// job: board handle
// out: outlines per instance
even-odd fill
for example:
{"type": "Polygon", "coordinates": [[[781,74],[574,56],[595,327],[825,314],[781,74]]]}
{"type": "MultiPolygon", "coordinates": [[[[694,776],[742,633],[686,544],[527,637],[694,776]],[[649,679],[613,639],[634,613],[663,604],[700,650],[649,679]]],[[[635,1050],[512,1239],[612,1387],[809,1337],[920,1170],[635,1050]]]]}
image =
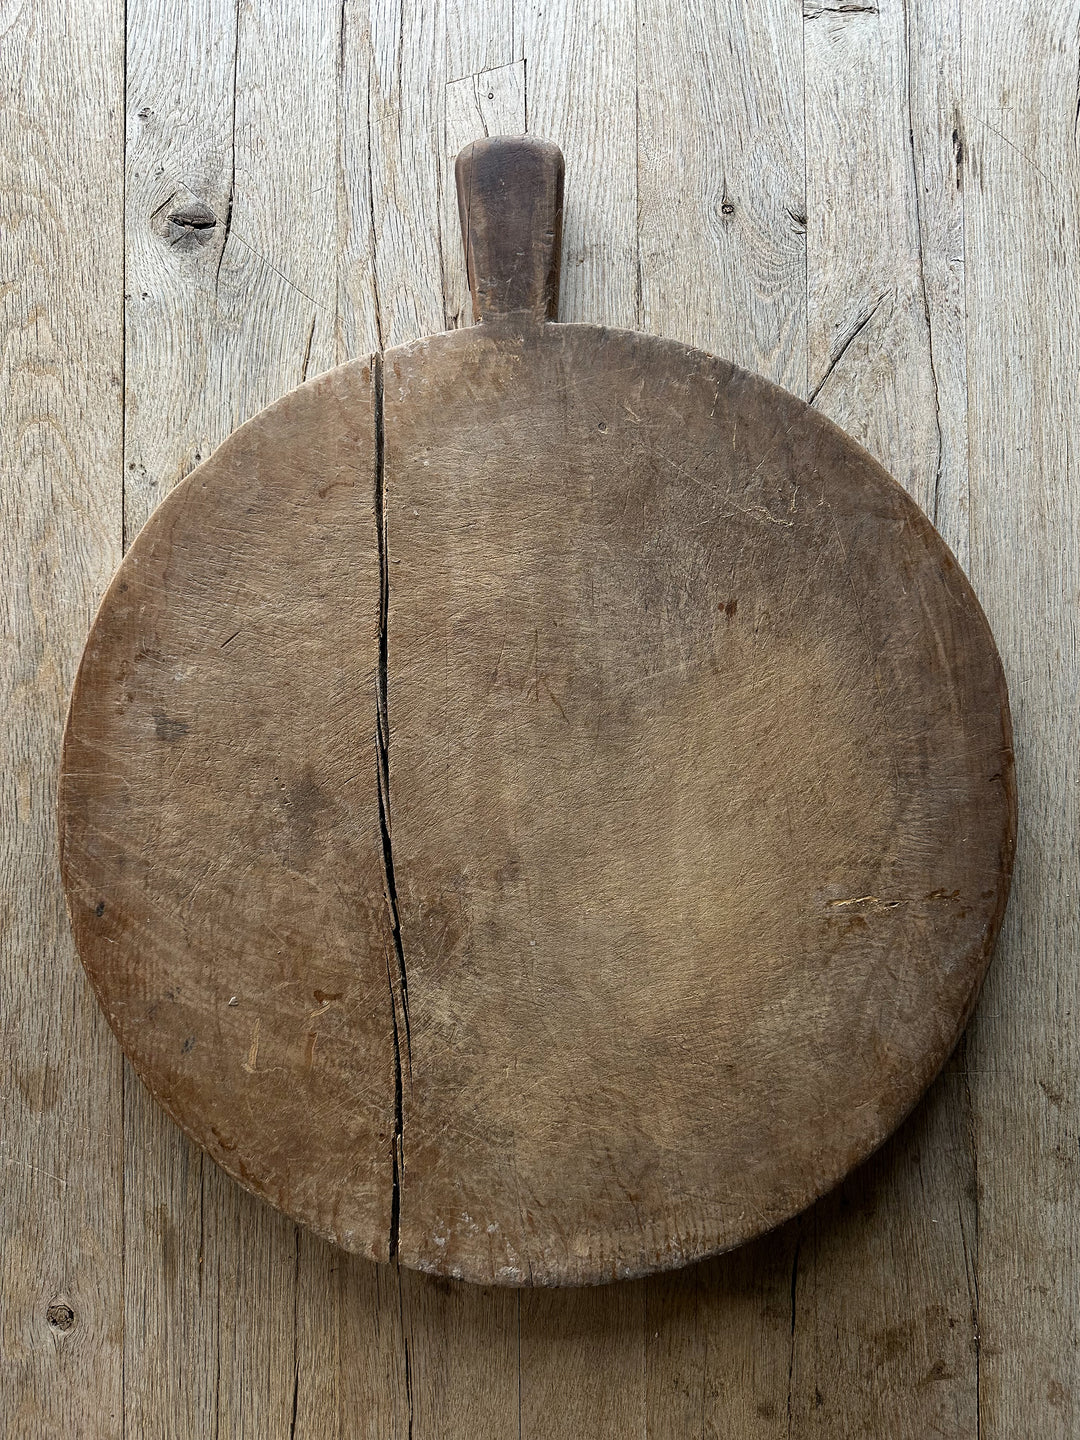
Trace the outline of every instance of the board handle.
{"type": "Polygon", "coordinates": [[[558,306],[564,178],[564,161],[560,149],[552,143],[528,135],[487,137],[470,143],[457,156],[455,172],[464,247],[475,322],[501,315],[527,315],[540,322],[556,319],[558,306]]]}

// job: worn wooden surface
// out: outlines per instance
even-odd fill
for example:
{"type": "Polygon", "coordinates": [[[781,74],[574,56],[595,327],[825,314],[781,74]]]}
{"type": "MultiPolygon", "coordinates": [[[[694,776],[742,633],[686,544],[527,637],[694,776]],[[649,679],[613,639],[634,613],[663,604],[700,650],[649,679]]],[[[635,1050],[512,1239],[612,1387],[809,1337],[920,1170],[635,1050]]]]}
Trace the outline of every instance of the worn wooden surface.
{"type": "Polygon", "coordinates": [[[4,812],[3,1420],[13,1435],[389,1435],[893,1435],[1072,1436],[1078,1426],[1077,939],[1077,493],[1070,437],[1080,325],[1075,286],[1077,8],[946,0],[854,6],[618,4],[470,6],[316,5],[268,14],[247,6],[130,4],[112,5],[9,7],[4,17],[4,507],[5,603],[4,812]],[[964,1047],[897,1139],[808,1216],[747,1250],[669,1278],[572,1294],[515,1295],[439,1284],[332,1252],[247,1196],[193,1150],[126,1074],[73,957],[58,893],[51,797],[64,698],[97,596],[154,501],[247,414],[336,360],[437,330],[464,313],[449,159],[476,122],[513,130],[528,124],[561,144],[580,182],[566,216],[562,317],[645,327],[713,348],[800,391],[866,443],[928,509],[968,568],[998,637],[1012,694],[1022,808],[1016,886],[999,953],[964,1047]],[[215,223],[183,222],[189,192],[215,223]]]}
{"type": "Polygon", "coordinates": [[[390,815],[412,1039],[405,1091],[401,1255],[424,1269],[532,1283],[632,1275],[731,1247],[795,1212],[877,1144],[951,1047],[1001,917],[1012,849],[1012,758],[996,656],[952,560],[902,490],[812,409],[720,359],[627,332],[490,317],[479,327],[388,352],[385,367],[390,815]]]}
{"type": "Polygon", "coordinates": [[[249,420],[162,501],[130,546],[94,621],[73,690],[58,783],[61,868],[78,952],[125,1052],[154,1097],[227,1173],[344,1250],[473,1283],[593,1284],[672,1268],[733,1248],[800,1212],[881,1144],[937,1073],[970,1013],[1005,911],[1016,826],[1012,736],[999,657],[980,609],[953,556],[902,487],[811,405],[721,358],[643,333],[556,322],[564,160],[553,144],[529,136],[471,141],[455,166],[475,324],[330,369],[249,420]]]}
{"type": "Polygon", "coordinates": [[[345,1246],[389,1260],[397,1046],[387,981],[394,943],[385,887],[375,715],[382,586],[375,483],[375,389],[370,361],[356,360],[313,379],[242,427],[156,510],[131,547],[100,608],[74,688],[59,784],[60,851],[77,946],[123,1048],[160,1103],[234,1176],[345,1246]]]}

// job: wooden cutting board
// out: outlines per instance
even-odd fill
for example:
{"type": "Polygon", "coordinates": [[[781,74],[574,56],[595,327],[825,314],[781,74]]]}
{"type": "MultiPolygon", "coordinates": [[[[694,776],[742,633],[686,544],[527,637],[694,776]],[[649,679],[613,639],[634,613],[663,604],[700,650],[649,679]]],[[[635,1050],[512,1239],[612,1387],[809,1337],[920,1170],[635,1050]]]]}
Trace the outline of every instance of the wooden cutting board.
{"type": "Polygon", "coordinates": [[[677,1265],[742,1242],[804,1207],[879,1145],[915,1102],[953,1047],[975,999],[1007,901],[1016,820],[1007,694],[991,634],[966,578],[927,518],[864,450],[798,399],[714,356],[641,334],[556,323],[562,156],[535,139],[478,141],[458,159],[458,185],[477,325],[344,365],[301,387],[245,425],[167,497],[129,551],[93,625],[71,702],[60,791],[63,872],[79,951],[124,1050],[162,1105],[230,1174],[321,1234],[366,1255],[480,1282],[588,1283],[677,1265]]]}

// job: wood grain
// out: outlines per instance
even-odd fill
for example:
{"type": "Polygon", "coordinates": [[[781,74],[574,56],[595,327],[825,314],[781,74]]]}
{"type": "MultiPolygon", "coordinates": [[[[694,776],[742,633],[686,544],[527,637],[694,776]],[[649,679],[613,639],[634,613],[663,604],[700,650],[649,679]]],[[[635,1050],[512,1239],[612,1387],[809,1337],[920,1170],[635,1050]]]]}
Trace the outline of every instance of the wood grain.
{"type": "MultiPolygon", "coordinates": [[[[951,137],[959,98],[959,16],[950,6],[882,3],[875,12],[819,13],[806,21],[806,97],[808,132],[817,138],[806,154],[811,192],[808,279],[811,345],[808,382],[817,406],[864,440],[878,456],[903,454],[903,482],[947,529],[950,543],[965,554],[967,467],[962,316],[962,204],[951,137]],[[942,70],[938,58],[953,45],[954,66],[942,70]],[[867,204],[868,187],[880,187],[878,203],[867,204]],[[848,340],[862,315],[870,316],[858,334],[848,340]]],[[[803,1236],[795,1292],[797,1312],[791,1405],[811,1435],[885,1430],[902,1404],[913,1431],[931,1435],[975,1426],[978,1404],[970,1256],[974,1238],[974,1161],[970,1141],[970,1105],[962,1053],[894,1145],[818,1210],[803,1236]],[[872,1356],[878,1381],[869,1400],[858,1384],[866,1356],[872,1356]],[[872,1304],[867,1300],[867,1276],[874,1276],[872,1304]]]]}
{"type": "MultiPolygon", "coordinates": [[[[311,7],[306,23],[282,13],[262,22],[242,3],[183,7],[142,0],[128,8],[127,124],[125,512],[127,539],[132,540],[156,503],[236,426],[290,387],[333,363],[338,350],[338,8],[311,7]]],[[[125,1251],[128,1281],[125,1369],[129,1422],[142,1433],[182,1437],[220,1428],[220,1415],[236,1413],[239,1393],[253,1397],[237,1421],[236,1434],[261,1434],[264,1416],[287,1413],[291,1400],[296,1280],[294,1227],[266,1214],[183,1137],[132,1076],[126,1092],[125,1251]],[[227,1317],[242,1294],[245,1344],[235,1348],[227,1317]]]]}
{"type": "Polygon", "coordinates": [[[377,757],[374,729],[380,577],[375,505],[375,394],[370,363],[352,362],[312,381],[233,434],[155,513],[137,539],[102,604],[72,696],[60,790],[61,858],[76,939],[112,1025],[160,1104],[189,1130],[228,1173],[349,1247],[386,1260],[396,1247],[391,1211],[393,1077],[387,962],[393,948],[385,895],[383,843],[375,804],[377,757]],[[344,1110],[352,1117],[343,1131],[327,1119],[344,1110]],[[252,809],[263,815],[265,826],[249,827],[252,809]]]}
{"type": "MultiPolygon", "coordinates": [[[[454,173],[456,157],[472,140],[493,135],[522,135],[527,130],[525,63],[519,62],[484,71],[447,84],[445,106],[445,137],[441,175],[441,233],[453,238],[459,209],[454,173]]],[[[472,308],[463,251],[449,243],[443,249],[443,286],[445,301],[445,329],[472,323],[472,308]]]]}
{"type": "MultiPolygon", "coordinates": [[[[941,399],[944,475],[937,522],[967,565],[965,507],[970,443],[971,573],[994,625],[1013,689],[1022,792],[1032,819],[1021,831],[1017,884],[1003,943],[977,1012],[969,1050],[933,1098],[939,1118],[915,1135],[904,1130],[846,1204],[815,1215],[819,1259],[806,1250],[806,1221],[725,1260],[647,1284],[647,1401],[631,1380],[643,1352],[632,1317],[620,1327],[602,1321],[622,1286],[590,1297],[604,1338],[598,1369],[576,1361],[569,1314],[549,1295],[532,1334],[523,1313],[518,1367],[515,1298],[478,1291],[471,1315],[430,1301],[442,1293],[303,1239],[297,1288],[296,1244],[290,1231],[271,1253],[257,1204],[207,1167],[238,1203],[201,1206],[185,1165],[154,1160],[128,1123],[126,1194],[149,1215],[163,1204],[190,1229],[168,1262],[180,1278],[157,1349],[141,1363],[147,1395],[156,1375],[171,1376],[152,1409],[129,1390],[129,1421],[141,1434],[203,1435],[218,1424],[206,1398],[243,1385],[267,1435],[472,1434],[475,1414],[493,1434],[576,1435],[584,1384],[596,1391],[594,1416],[612,1415],[649,1434],[820,1434],[810,1409],[820,1374],[844,1387],[844,1412],[855,1432],[924,1437],[929,1412],[949,1435],[1071,1434],[1076,1425],[1073,1274],[1079,1224],[1069,1179],[1076,1112],[1076,1047],[1069,1029],[1079,866],[1070,755],[1074,752],[1076,502],[1064,416],[1080,336],[1069,280],[1074,225],[1075,4],[1005,12],[983,0],[908,0],[909,70],[890,8],[876,60],[901,92],[912,82],[919,175],[953,191],[922,213],[923,261],[931,313],[941,300],[968,321],[933,353],[941,399]],[[958,1327],[964,1344],[930,1382],[939,1409],[927,1412],[921,1342],[893,1336],[885,1379],[870,1325],[852,1330],[855,1309],[834,1309],[846,1285],[854,1308],[887,1313],[904,1294],[900,1319],[944,1302],[934,1271],[900,1243],[914,1222],[960,1229],[940,1205],[959,1173],[971,1289],[958,1327]],[[243,1285],[240,1339],[218,1346],[216,1278],[199,1303],[199,1272],[243,1285]],[[436,1388],[454,1354],[454,1381],[442,1409],[436,1388]],[[498,1415],[483,1410],[496,1369],[498,1415]],[[296,1315],[300,1370],[287,1357],[296,1315]]],[[[580,174],[575,222],[595,250],[565,276],[563,316],[641,324],[634,298],[639,206],[630,172],[639,165],[644,186],[658,150],[673,146],[662,132],[637,141],[633,115],[717,117],[699,121],[688,148],[737,130],[741,94],[765,93],[762,127],[780,124],[799,101],[802,65],[783,95],[758,77],[789,73],[773,58],[789,46],[790,8],[732,60],[719,27],[706,39],[652,6],[635,28],[629,7],[449,4],[434,17],[432,48],[413,67],[415,8],[348,2],[336,120],[339,251],[334,349],[309,371],[375,345],[365,85],[376,54],[392,53],[402,33],[407,77],[401,100],[374,132],[394,161],[424,169],[450,112],[446,81],[466,82],[487,66],[524,63],[532,128],[560,142],[580,174]]],[[[153,475],[158,494],[239,420],[301,378],[307,329],[285,302],[256,365],[198,359],[229,315],[205,308],[180,345],[148,335],[130,397],[154,407],[160,391],[168,427],[155,444],[181,436],[174,458],[164,449],[153,475]],[[203,418],[204,374],[228,376],[203,418]],[[276,386],[264,385],[267,365],[282,367],[276,386]]],[[[13,123],[15,155],[46,133],[30,169],[63,196],[102,184],[121,151],[107,126],[72,123],[95,114],[72,95],[101,95],[102,66],[119,76],[118,14],[84,7],[69,29],[70,45],[22,67],[25,47],[40,43],[48,15],[4,32],[27,98],[13,123]]],[[[91,419],[108,406],[107,365],[65,371],[66,413],[100,468],[85,474],[116,526],[111,541],[81,520],[77,485],[49,490],[38,460],[25,467],[25,495],[66,518],[81,568],[49,591],[50,632],[72,665],[97,594],[118,555],[119,519],[105,490],[111,427],[91,419]]],[[[63,1056],[62,1106],[35,1116],[28,1161],[77,1168],[89,1205],[105,1216],[117,1181],[102,1109],[89,1150],[82,1117],[66,1126],[70,1106],[95,1105],[110,1047],[88,1047],[72,1015],[94,1027],[92,1009],[56,1005],[57,968],[32,1015],[50,1011],[50,1062],[63,1056]]],[[[219,161],[200,154],[204,124],[212,130],[229,97],[213,54],[228,52],[248,9],[199,11],[197,35],[184,39],[190,7],[128,5],[129,86],[134,58],[158,51],[178,90],[201,94],[202,105],[161,136],[191,147],[188,183],[218,184],[219,161]]],[[[44,1195],[12,1188],[19,1167],[6,1167],[4,1230],[60,1237],[54,1252],[88,1277],[87,1296],[108,1308],[121,1283],[128,1296],[127,1374],[130,1378],[169,1293],[149,1262],[170,1233],[163,1225],[130,1252],[125,1281],[116,1249],[79,1249],[83,1221],[44,1195]]],[[[37,208],[37,231],[12,231],[17,255],[55,255],[40,293],[52,295],[52,327],[120,307],[119,250],[80,218],[77,235],[59,201],[37,208]]],[[[914,233],[914,187],[880,185],[873,158],[852,174],[842,147],[858,142],[872,158],[880,143],[831,126],[811,106],[806,121],[806,152],[817,151],[807,228],[849,227],[820,213],[845,194],[860,216],[850,226],[854,247],[860,234],[914,233]]],[[[734,336],[698,329],[698,289],[713,289],[710,253],[683,223],[679,173],[670,177],[671,212],[684,242],[672,252],[670,277],[643,251],[646,293],[663,282],[670,310],[655,327],[730,354],[734,336]]],[[[328,94],[304,41],[288,61],[297,71],[289,127],[268,153],[251,153],[250,181],[275,192],[284,173],[306,187],[320,148],[292,137],[328,94]]],[[[95,1349],[70,1389],[49,1388],[49,1371],[5,1370],[20,1404],[50,1393],[66,1434],[77,1428],[69,1409],[89,1394],[80,1434],[120,1433],[99,1401],[120,1372],[95,1349]]],[[[428,248],[374,194],[385,283],[450,315],[428,248]]],[[[892,353],[905,366],[922,367],[922,380],[897,391],[853,392],[850,426],[877,404],[884,412],[865,423],[885,435],[890,407],[909,409],[903,423],[924,435],[928,348],[905,342],[892,353]]],[[[768,322],[753,289],[762,258],[791,243],[782,230],[758,228],[731,255],[732,304],[768,322]]],[[[57,751],[62,687],[10,731],[13,761],[35,773],[43,745],[57,751]]],[[[5,901],[25,927],[26,896],[50,893],[44,840],[4,872],[5,901]]],[[[11,1360],[10,1335],[33,1335],[37,1282],[21,1280],[21,1259],[6,1266],[4,1359],[11,1360]]],[[[819,263],[837,269],[836,312],[820,307],[819,359],[844,311],[843,270],[875,279],[871,265],[819,246],[819,263]]],[[[141,102],[130,92],[129,195],[158,156],[131,151],[141,102]]],[[[174,331],[196,305],[200,281],[177,292],[159,327],[174,331]]],[[[268,259],[284,272],[304,234],[277,232],[268,259]]],[[[139,475],[128,470],[130,534],[148,511],[139,475]]],[[[898,104],[892,94],[853,108],[855,127],[898,104]]],[[[5,531],[5,577],[24,575],[21,545],[5,531]]],[[[926,498],[934,445],[916,445],[919,493],[926,498]]],[[[69,1362],[73,1347],[35,1350],[33,1366],[69,1362]]],[[[338,23],[320,15],[314,46],[339,43],[338,23]]],[[[101,191],[103,213],[120,214],[118,176],[101,191]]],[[[40,1042],[32,1026],[9,1055],[16,1066],[40,1042]]],[[[453,189],[446,167],[433,166],[438,194],[453,189]]],[[[94,345],[120,343],[106,322],[94,345]]],[[[259,281],[242,298],[260,308],[259,281]]],[[[878,452],[899,471],[905,454],[878,452]]]]}
{"type": "MultiPolygon", "coordinates": [[[[798,6],[686,6],[653,0],[640,8],[637,154],[641,324],[727,356],[799,394],[806,394],[806,225],[802,18],[798,6]],[[671,175],[681,177],[673,200],[671,175]]],[[[695,1275],[656,1279],[649,1288],[646,1325],[648,1378],[647,1407],[641,1423],[660,1436],[733,1432],[753,1436],[788,1435],[788,1397],[792,1378],[791,1295],[797,1230],[789,1228],[695,1275]]]]}
{"type": "Polygon", "coordinates": [[[980,6],[967,18],[964,62],[968,305],[967,328],[971,448],[971,570],[985,591],[1018,698],[1018,771],[1027,817],[1017,845],[1021,883],[978,1028],[969,1044],[975,1149],[979,1389],[984,1433],[1012,1434],[1037,1424],[1041,1434],[1062,1440],[1080,1427],[1080,1298],[1075,1280],[1080,1252],[1077,1202],[1080,1069],[1075,1020],[1079,1013],[1080,793],[1075,782],[1078,747],[1078,487],[1072,431],[1080,316],[1070,241],[1080,210],[1080,168],[1076,147],[1076,10],[1067,6],[1051,14],[1024,3],[1006,24],[993,6],[980,6]]]}
{"type": "Polygon", "coordinates": [[[73,953],[56,863],[55,787],[63,709],[88,620],[120,553],[122,521],[122,252],[114,240],[123,204],[122,129],[124,34],[117,7],[90,2],[72,14],[61,4],[9,7],[3,18],[0,151],[5,265],[0,300],[3,345],[0,366],[0,527],[3,549],[0,692],[0,888],[0,1013],[3,1029],[0,1134],[0,1432],[13,1437],[73,1435],[93,1424],[99,1434],[120,1435],[123,1422],[123,1135],[121,1062],[73,953]]]}
{"type": "Polygon", "coordinates": [[[683,346],[590,327],[540,326],[516,316],[387,354],[385,387],[390,815],[412,1039],[405,1107],[400,1251],[410,1264],[444,1273],[525,1282],[615,1278],[722,1249],[786,1217],[881,1139],[950,1050],[999,920],[1011,853],[1011,750],[983,620],[959,588],[956,565],[897,486],[798,400],[683,346]]]}
{"type": "Polygon", "coordinates": [[[640,46],[638,125],[639,280],[644,328],[713,350],[801,395],[806,367],[806,187],[803,108],[803,24],[797,8],[780,0],[753,6],[644,0],[640,12],[641,31],[651,42],[640,46]],[[668,78],[678,72],[681,81],[673,90],[668,78]],[[672,176],[677,176],[677,197],[672,194],[672,176]]]}

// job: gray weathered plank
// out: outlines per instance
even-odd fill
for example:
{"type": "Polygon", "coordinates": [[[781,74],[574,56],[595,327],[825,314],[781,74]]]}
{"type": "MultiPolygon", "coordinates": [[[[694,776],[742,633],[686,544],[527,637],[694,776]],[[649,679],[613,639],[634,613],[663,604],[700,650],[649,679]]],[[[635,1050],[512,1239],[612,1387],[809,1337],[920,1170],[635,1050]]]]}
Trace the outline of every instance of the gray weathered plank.
{"type": "Polygon", "coordinates": [[[561,146],[568,176],[563,234],[560,318],[637,329],[642,321],[638,279],[636,171],[637,167],[636,30],[634,8],[615,0],[587,6],[572,0],[528,4],[524,21],[528,131],[561,146]]]}
{"type": "Polygon", "coordinates": [[[790,1403],[794,1352],[791,1294],[805,1221],[797,1219],[784,1228],[730,1254],[649,1283],[646,1296],[647,1434],[657,1440],[678,1440],[690,1434],[735,1435],[751,1440],[776,1440],[794,1433],[790,1403]]]}
{"type": "Polygon", "coordinates": [[[756,6],[644,0],[640,7],[637,171],[639,179],[639,265],[644,327],[707,348],[802,394],[806,368],[806,186],[803,125],[802,24],[797,7],[779,0],[756,6]]]}
{"type": "MultiPolygon", "coordinates": [[[[139,0],[128,9],[127,164],[127,390],[125,530],[129,542],[160,498],[239,423],[335,358],[338,287],[338,6],[327,3],[303,11],[255,11],[240,0],[189,7],[139,0]]],[[[139,1434],[285,1435],[290,1424],[296,1339],[296,1228],[236,1188],[167,1121],[129,1072],[126,1124],[126,1400],[129,1420],[139,1434]]]]}
{"type": "Polygon", "coordinates": [[[1080,1232],[1078,1131],[1080,1127],[1080,963],[1080,802],[1076,766],[1080,743],[1080,570],[1080,493],[1075,436],[1080,325],[1075,238],[1080,217],[1080,162],[1077,150],[1077,40],[1080,6],[1023,4],[1002,11],[988,0],[969,0],[964,10],[963,57],[968,369],[970,390],[972,571],[998,637],[1012,693],[1021,813],[1015,888],[1002,944],[974,1025],[969,1048],[977,1150],[977,1251],[981,1433],[985,1438],[1029,1434],[1060,1440],[1080,1430],[1080,1232]]]}
{"type": "Polygon", "coordinates": [[[120,554],[122,523],[122,252],[114,240],[123,205],[123,16],[115,5],[90,0],[73,13],[57,3],[11,7],[5,12],[0,63],[0,175],[3,189],[4,275],[0,290],[0,435],[0,538],[3,560],[0,690],[0,933],[0,1008],[4,1036],[0,1105],[0,1429],[13,1436],[120,1436],[123,1421],[122,1080],[120,1057],[74,955],[57,868],[55,816],[56,765],[67,696],[93,609],[120,554]]]}
{"type": "Polygon", "coordinates": [[[467,1435],[478,1440],[498,1440],[518,1433],[520,1392],[519,1361],[519,1296],[511,1291],[464,1285],[402,1270],[399,1281],[403,1312],[406,1317],[413,1435],[467,1435]]]}
{"type": "Polygon", "coordinates": [[[471,0],[444,0],[445,52],[445,82],[450,85],[486,72],[515,65],[522,60],[524,40],[522,18],[525,0],[500,0],[496,3],[477,5],[471,0]]]}
{"type": "Polygon", "coordinates": [[[351,261],[350,243],[363,245],[364,196],[367,200],[368,269],[374,304],[372,345],[386,348],[447,328],[442,258],[444,244],[459,244],[458,235],[443,236],[440,225],[443,154],[444,76],[444,29],[438,0],[408,6],[404,0],[371,0],[366,26],[345,50],[345,131],[351,135],[363,118],[357,102],[362,96],[367,110],[366,176],[361,156],[345,168],[348,223],[345,261],[351,261]]]}
{"type": "Polygon", "coordinates": [[[920,244],[920,229],[909,129],[904,0],[882,0],[881,5],[805,5],[805,21],[808,227],[807,231],[808,391],[818,405],[878,457],[925,510],[932,511],[939,442],[920,244]]]}
{"type": "Polygon", "coordinates": [[[648,1281],[603,1286],[598,1289],[526,1292],[522,1297],[520,1435],[526,1440],[589,1435],[597,1440],[620,1440],[626,1436],[646,1433],[646,1378],[644,1318],[648,1281]]]}
{"type": "Polygon", "coordinates": [[[294,1421],[289,1440],[343,1440],[347,1437],[375,1440],[408,1435],[412,1410],[411,1382],[404,1331],[405,1318],[396,1270],[351,1256],[303,1232],[298,1232],[297,1351],[291,1382],[294,1386],[294,1421]]]}

